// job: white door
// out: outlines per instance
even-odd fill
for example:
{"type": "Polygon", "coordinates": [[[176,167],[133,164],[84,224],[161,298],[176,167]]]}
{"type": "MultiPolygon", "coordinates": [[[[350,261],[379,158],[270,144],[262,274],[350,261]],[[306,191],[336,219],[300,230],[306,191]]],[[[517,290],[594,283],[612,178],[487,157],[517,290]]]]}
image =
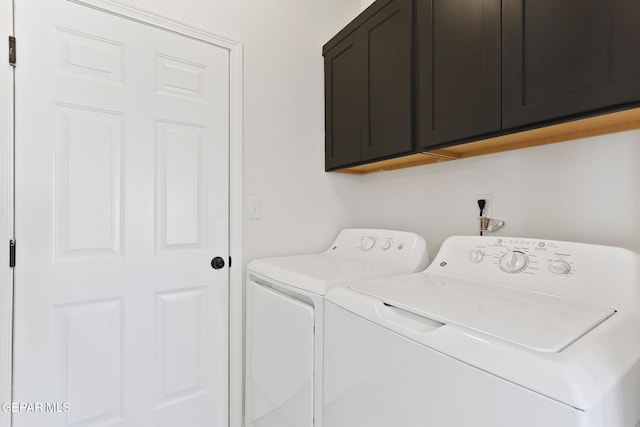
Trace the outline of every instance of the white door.
{"type": "Polygon", "coordinates": [[[229,51],[223,48],[64,0],[16,0],[16,34],[19,52],[16,73],[16,213],[17,264],[15,270],[14,401],[34,405],[14,412],[14,426],[150,426],[227,427],[228,405],[228,268],[213,270],[209,262],[216,255],[228,260],[229,51]]]}

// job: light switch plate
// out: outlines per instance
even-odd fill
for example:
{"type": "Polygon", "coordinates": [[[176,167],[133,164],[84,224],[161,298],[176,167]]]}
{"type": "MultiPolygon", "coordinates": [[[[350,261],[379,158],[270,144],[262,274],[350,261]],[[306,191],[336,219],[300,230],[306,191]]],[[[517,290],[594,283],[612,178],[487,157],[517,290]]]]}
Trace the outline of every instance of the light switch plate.
{"type": "Polygon", "coordinates": [[[261,198],[248,198],[248,203],[249,219],[252,220],[257,220],[261,219],[262,215],[261,202],[261,198]]]}

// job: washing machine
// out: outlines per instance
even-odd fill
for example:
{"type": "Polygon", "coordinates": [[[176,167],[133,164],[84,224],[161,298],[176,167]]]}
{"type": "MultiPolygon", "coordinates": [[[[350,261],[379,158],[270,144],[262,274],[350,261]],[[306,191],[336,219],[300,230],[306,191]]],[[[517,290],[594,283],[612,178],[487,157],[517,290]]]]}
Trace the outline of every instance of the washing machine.
{"type": "Polygon", "coordinates": [[[369,229],[346,229],[341,231],[327,250],[321,253],[254,260],[247,267],[247,298],[245,424],[249,427],[322,427],[322,367],[324,294],[334,286],[363,279],[395,275],[423,270],[428,264],[426,241],[420,236],[411,232],[369,229]]]}
{"type": "Polygon", "coordinates": [[[356,282],[330,290],[325,301],[324,427],[634,427],[640,426],[640,265],[638,253],[619,248],[537,239],[464,237],[449,237],[425,272],[356,282]]]}

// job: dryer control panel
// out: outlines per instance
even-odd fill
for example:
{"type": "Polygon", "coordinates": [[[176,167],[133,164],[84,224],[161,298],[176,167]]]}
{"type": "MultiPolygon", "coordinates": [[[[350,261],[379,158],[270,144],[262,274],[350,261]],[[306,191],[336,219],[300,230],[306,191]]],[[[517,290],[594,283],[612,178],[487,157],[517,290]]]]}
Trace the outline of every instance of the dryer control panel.
{"type": "Polygon", "coordinates": [[[426,242],[423,238],[415,233],[395,230],[375,229],[366,229],[345,229],[341,231],[334,242],[324,253],[327,255],[344,257],[355,260],[360,260],[368,262],[372,260],[382,263],[401,264],[407,264],[412,266],[411,271],[422,271],[428,266],[428,256],[426,242]]]}

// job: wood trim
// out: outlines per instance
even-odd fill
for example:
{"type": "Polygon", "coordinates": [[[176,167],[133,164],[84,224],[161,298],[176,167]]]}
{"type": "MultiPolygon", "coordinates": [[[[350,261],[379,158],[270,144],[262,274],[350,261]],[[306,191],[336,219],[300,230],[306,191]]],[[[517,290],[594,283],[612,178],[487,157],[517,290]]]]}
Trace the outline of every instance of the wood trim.
{"type": "Polygon", "coordinates": [[[355,174],[363,174],[386,170],[391,170],[423,165],[457,159],[459,155],[443,150],[437,150],[430,152],[413,154],[405,156],[347,168],[338,170],[336,172],[355,174]]]}
{"type": "Polygon", "coordinates": [[[364,174],[378,171],[399,169],[451,160],[460,159],[501,152],[602,135],[636,129],[640,129],[640,107],[549,126],[458,145],[442,149],[430,151],[338,170],[336,172],[356,174],[364,174]]]}

